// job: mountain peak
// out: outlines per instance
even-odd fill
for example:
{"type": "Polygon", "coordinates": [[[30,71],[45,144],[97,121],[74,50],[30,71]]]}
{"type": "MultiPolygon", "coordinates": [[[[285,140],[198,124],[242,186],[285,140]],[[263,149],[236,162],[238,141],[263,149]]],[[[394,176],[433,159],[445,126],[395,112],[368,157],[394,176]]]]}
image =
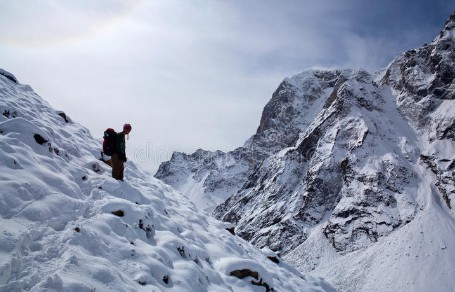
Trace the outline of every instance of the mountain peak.
{"type": "Polygon", "coordinates": [[[444,30],[448,30],[447,31],[455,29],[455,10],[449,17],[445,24],[444,29],[444,30]]]}

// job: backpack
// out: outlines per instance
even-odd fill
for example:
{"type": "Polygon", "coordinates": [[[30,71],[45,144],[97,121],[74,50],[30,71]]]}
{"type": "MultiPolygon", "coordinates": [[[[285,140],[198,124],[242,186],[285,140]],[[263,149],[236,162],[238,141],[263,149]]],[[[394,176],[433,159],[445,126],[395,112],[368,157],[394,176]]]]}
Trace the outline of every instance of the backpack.
{"type": "Polygon", "coordinates": [[[103,152],[105,155],[112,156],[113,153],[115,148],[115,142],[117,134],[114,129],[110,128],[108,128],[104,133],[103,148],[103,152]]]}

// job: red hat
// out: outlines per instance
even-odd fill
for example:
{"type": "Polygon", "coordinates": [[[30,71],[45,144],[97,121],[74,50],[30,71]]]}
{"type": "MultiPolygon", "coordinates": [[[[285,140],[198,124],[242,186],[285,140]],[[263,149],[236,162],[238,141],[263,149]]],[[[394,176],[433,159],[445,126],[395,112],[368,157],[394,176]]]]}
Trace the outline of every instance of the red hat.
{"type": "Polygon", "coordinates": [[[130,124],[126,123],[125,125],[124,123],[123,130],[126,131],[130,132],[132,128],[130,124]]]}

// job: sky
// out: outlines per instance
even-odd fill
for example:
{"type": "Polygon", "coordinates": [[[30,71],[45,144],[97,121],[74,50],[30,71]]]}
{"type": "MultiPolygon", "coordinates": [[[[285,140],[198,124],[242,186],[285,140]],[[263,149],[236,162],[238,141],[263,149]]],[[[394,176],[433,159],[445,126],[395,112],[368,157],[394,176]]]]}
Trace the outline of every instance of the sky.
{"type": "Polygon", "coordinates": [[[385,67],[401,52],[431,42],[443,27],[445,21],[455,9],[455,0],[385,0],[381,1],[365,0],[279,0],[79,0],[1,0],[0,5],[0,67],[12,73],[24,84],[28,84],[42,97],[58,110],[62,110],[72,119],[88,128],[94,137],[101,138],[105,128],[112,127],[120,131],[123,123],[130,123],[133,129],[127,142],[127,153],[129,158],[154,173],[161,162],[169,159],[174,151],[190,153],[198,149],[230,151],[240,146],[257,130],[263,108],[282,80],[310,68],[363,68],[373,72],[385,67]]]}

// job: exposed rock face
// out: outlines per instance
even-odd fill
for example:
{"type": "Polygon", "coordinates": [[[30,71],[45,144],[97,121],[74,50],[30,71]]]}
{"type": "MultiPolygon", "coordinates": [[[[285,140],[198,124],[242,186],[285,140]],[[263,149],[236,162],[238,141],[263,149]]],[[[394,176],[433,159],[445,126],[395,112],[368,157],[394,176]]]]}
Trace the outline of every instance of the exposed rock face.
{"type": "Polygon", "coordinates": [[[182,158],[176,157],[162,166],[156,176],[177,187],[188,177],[204,182],[203,193],[208,194],[220,186],[230,186],[221,189],[227,199],[214,210],[216,218],[236,224],[235,233],[260,247],[267,247],[282,254],[287,254],[305,241],[312,232],[319,230],[339,254],[345,254],[374,244],[378,239],[411,222],[428,205],[428,196],[436,196],[449,213],[455,202],[455,100],[455,14],[449,18],[444,28],[431,44],[401,54],[382,72],[374,74],[361,70],[310,70],[283,81],[265,107],[257,133],[240,148],[246,155],[232,161],[243,170],[235,172],[229,170],[226,164],[210,169],[207,163],[193,163],[197,153],[182,158]],[[183,168],[176,167],[177,161],[182,162],[183,168]],[[177,171],[185,175],[176,175],[177,171]]]}
{"type": "Polygon", "coordinates": [[[323,106],[311,124],[303,131],[294,147],[289,147],[267,158],[258,170],[249,177],[248,184],[214,211],[217,217],[237,224],[236,233],[259,246],[267,246],[276,251],[286,253],[305,241],[312,227],[325,223],[324,233],[338,252],[348,252],[370,244],[413,218],[417,205],[408,186],[417,179],[409,160],[418,158],[416,149],[410,146],[404,151],[400,145],[412,140],[412,130],[403,119],[394,120],[395,116],[399,115],[391,95],[385,87],[376,84],[366,71],[344,71],[339,73],[331,92],[326,92],[319,97],[323,106]],[[390,128],[398,129],[391,134],[390,128]]]}
{"type": "Polygon", "coordinates": [[[392,62],[381,82],[391,86],[397,95],[397,104],[399,109],[412,125],[414,125],[427,147],[423,148],[419,163],[426,166],[436,178],[436,185],[449,208],[453,208],[453,201],[455,197],[455,174],[454,169],[455,163],[453,155],[448,153],[453,153],[455,137],[455,122],[453,110],[455,95],[455,13],[448,18],[444,28],[431,44],[403,53],[392,62]],[[451,148],[452,151],[443,151],[451,148]]]}
{"type": "Polygon", "coordinates": [[[286,147],[294,146],[302,130],[308,127],[315,117],[314,115],[322,108],[323,104],[319,98],[319,96],[332,90],[341,71],[313,71],[300,74],[300,75],[285,79],[274,93],[271,99],[264,108],[259,126],[256,134],[251,137],[245,144],[245,147],[259,149],[265,153],[272,154],[277,152],[286,147]]]}

